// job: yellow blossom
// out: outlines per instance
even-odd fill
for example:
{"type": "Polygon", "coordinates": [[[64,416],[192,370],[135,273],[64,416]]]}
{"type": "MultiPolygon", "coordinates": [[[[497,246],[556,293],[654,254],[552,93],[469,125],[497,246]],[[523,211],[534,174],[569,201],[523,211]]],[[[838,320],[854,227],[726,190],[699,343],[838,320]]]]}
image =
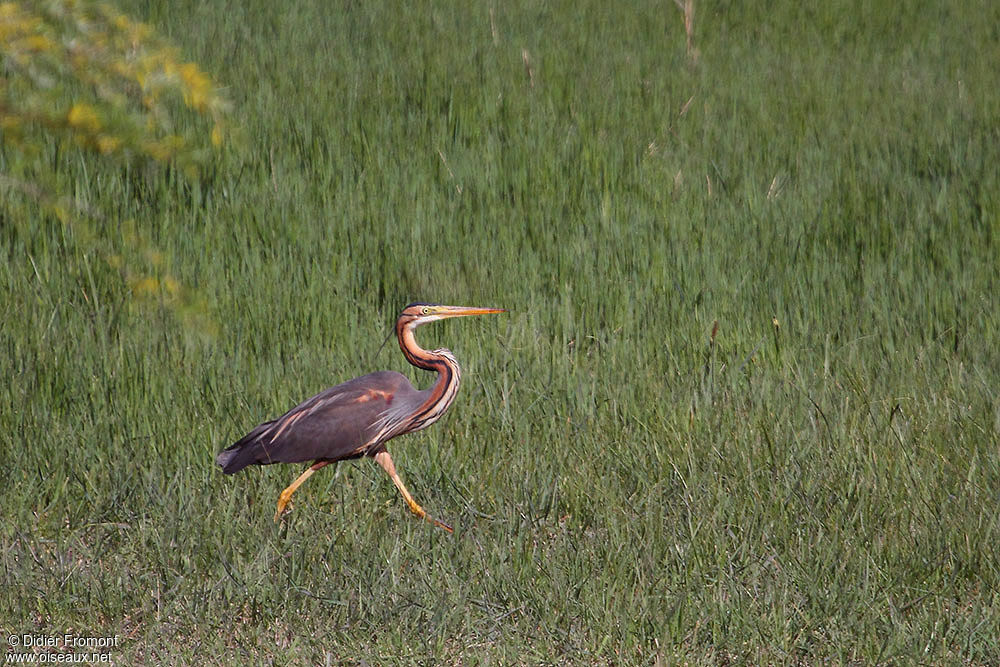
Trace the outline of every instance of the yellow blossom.
{"type": "Polygon", "coordinates": [[[132,292],[138,296],[153,296],[159,291],[159,282],[155,277],[149,276],[132,280],[132,292]]]}
{"type": "Polygon", "coordinates": [[[179,295],[181,290],[181,287],[178,281],[169,275],[163,278],[163,286],[167,293],[171,297],[175,297],[179,295]]]}
{"type": "Polygon", "coordinates": [[[83,103],[76,103],[71,108],[67,115],[67,121],[72,127],[89,132],[95,132],[99,129],[101,125],[95,109],[91,106],[83,103]]]}
{"type": "Polygon", "coordinates": [[[165,141],[150,141],[145,144],[145,150],[153,159],[160,161],[165,161],[169,160],[173,153],[171,146],[165,141]]]}
{"type": "Polygon", "coordinates": [[[104,154],[110,153],[115,151],[120,147],[122,142],[119,138],[105,134],[103,134],[97,137],[97,147],[100,152],[104,154]]]}
{"type": "Polygon", "coordinates": [[[35,34],[29,36],[24,40],[27,47],[32,50],[37,51],[48,51],[53,49],[55,45],[54,42],[44,35],[35,34]]]}
{"type": "Polygon", "coordinates": [[[207,76],[193,63],[182,64],[179,70],[181,79],[185,85],[186,89],[184,97],[186,105],[199,111],[205,111],[207,100],[211,93],[211,83],[207,76]]]}

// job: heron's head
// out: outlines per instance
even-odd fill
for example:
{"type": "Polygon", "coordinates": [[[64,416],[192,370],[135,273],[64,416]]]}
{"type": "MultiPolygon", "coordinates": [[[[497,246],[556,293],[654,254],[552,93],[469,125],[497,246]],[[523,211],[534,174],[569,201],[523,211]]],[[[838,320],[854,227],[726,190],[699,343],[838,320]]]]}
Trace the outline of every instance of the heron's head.
{"type": "Polygon", "coordinates": [[[492,314],[506,312],[506,309],[468,307],[421,303],[410,303],[400,314],[397,326],[408,326],[408,328],[414,328],[423,324],[446,318],[477,315],[492,314]]]}

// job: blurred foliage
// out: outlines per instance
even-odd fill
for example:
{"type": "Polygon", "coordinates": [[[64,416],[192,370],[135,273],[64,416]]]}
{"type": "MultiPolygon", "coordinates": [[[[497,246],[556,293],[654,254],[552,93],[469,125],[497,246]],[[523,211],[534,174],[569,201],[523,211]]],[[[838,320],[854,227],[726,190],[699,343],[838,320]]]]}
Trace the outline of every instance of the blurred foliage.
{"type": "Polygon", "coordinates": [[[74,228],[74,236],[85,252],[97,251],[112,266],[119,269],[135,295],[145,299],[153,294],[182,308],[193,300],[167,272],[163,256],[145,239],[141,224],[125,220],[126,231],[115,243],[106,232],[107,212],[68,196],[58,175],[69,167],[64,153],[52,160],[51,148],[77,147],[83,152],[128,165],[168,165],[194,180],[226,137],[225,116],[230,106],[210,77],[195,64],[181,61],[178,50],[159,37],[150,26],[133,20],[107,4],[81,0],[52,0],[33,2],[0,2],[0,191],[4,194],[0,209],[17,226],[30,225],[40,210],[74,228]]]}
{"type": "Polygon", "coordinates": [[[36,152],[39,133],[54,133],[71,138],[79,146],[104,154],[130,159],[143,158],[178,164],[190,177],[196,175],[197,165],[205,159],[205,150],[194,136],[177,129],[174,101],[181,100],[188,109],[209,116],[214,122],[210,142],[219,147],[223,137],[222,119],[228,104],[209,77],[196,64],[181,62],[175,49],[156,36],[150,26],[134,21],[104,4],[67,0],[28,3],[0,2],[0,47],[3,60],[3,77],[0,81],[0,120],[5,146],[14,146],[30,154],[36,152]]]}

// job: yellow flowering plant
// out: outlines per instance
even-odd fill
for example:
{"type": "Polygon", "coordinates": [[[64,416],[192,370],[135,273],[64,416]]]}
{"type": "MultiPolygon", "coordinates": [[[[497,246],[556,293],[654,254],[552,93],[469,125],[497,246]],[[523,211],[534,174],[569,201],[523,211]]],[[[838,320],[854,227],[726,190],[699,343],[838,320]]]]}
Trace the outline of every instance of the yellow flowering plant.
{"type": "Polygon", "coordinates": [[[224,137],[223,117],[229,105],[210,78],[195,64],[180,61],[177,50],[156,36],[151,27],[119,13],[108,4],[74,0],[52,0],[27,3],[0,1],[0,59],[4,73],[0,81],[0,126],[5,147],[26,147],[33,132],[63,133],[78,145],[102,154],[132,159],[141,158],[174,163],[191,176],[205,157],[204,145],[195,137],[176,130],[175,102],[212,120],[211,143],[219,147],[224,137]]]}
{"type": "Polygon", "coordinates": [[[15,227],[32,228],[40,210],[54,216],[73,229],[73,237],[85,254],[94,251],[120,273],[134,296],[145,301],[155,297],[173,306],[175,311],[191,310],[194,299],[169,272],[168,263],[133,220],[120,221],[114,228],[131,230],[124,238],[106,232],[107,211],[67,194],[65,182],[58,177],[66,162],[47,158],[46,148],[73,146],[102,160],[172,166],[189,178],[195,178],[226,136],[225,117],[230,105],[211,78],[197,64],[182,61],[177,49],[158,36],[150,26],[132,19],[105,3],[91,0],[33,0],[29,2],[0,0],[0,219],[13,220],[15,227]]]}

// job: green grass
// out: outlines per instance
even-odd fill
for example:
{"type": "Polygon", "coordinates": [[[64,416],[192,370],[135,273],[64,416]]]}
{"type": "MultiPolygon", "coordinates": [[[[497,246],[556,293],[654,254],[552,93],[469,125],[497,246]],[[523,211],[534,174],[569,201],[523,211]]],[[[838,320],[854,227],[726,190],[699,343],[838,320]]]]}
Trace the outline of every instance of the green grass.
{"type": "Polygon", "coordinates": [[[162,170],[131,174],[54,149],[68,191],[109,214],[103,234],[112,248],[128,244],[122,221],[131,219],[163,254],[165,266],[197,294],[198,318],[133,299],[115,270],[69,227],[45,218],[13,224],[1,216],[0,387],[0,628],[4,633],[120,635],[116,663],[696,663],[999,663],[1000,518],[999,123],[1000,13],[992,2],[941,3],[695,4],[694,63],[686,55],[683,16],[672,3],[366,3],[167,2],[127,2],[122,9],[156,26],[229,87],[242,139],[196,184],[162,170]],[[392,344],[376,354],[399,309],[410,300],[508,307],[506,316],[435,324],[419,331],[423,346],[454,349],[464,369],[464,384],[450,413],[431,430],[390,443],[398,468],[419,503],[457,528],[452,537],[413,518],[384,474],[370,460],[328,467],[302,487],[284,524],[271,523],[276,497],[301,468],[276,465],[225,478],[213,455],[255,425],[328,386],[381,367],[402,370],[424,387],[432,379],[410,369],[392,344]]]}

